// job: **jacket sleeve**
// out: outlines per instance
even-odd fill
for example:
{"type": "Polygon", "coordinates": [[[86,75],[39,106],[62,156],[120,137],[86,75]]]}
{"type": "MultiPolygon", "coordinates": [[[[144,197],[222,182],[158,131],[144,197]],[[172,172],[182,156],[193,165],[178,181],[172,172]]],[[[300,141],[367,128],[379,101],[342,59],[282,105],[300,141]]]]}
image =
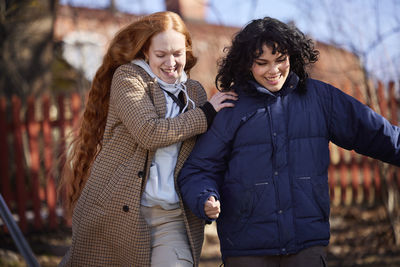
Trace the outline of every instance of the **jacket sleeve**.
{"type": "MultiPolygon", "coordinates": [[[[173,118],[160,118],[156,112],[156,109],[145,89],[146,85],[138,73],[123,65],[117,69],[112,80],[110,96],[110,103],[123,124],[124,124],[136,142],[145,149],[152,150],[179,142],[204,132],[207,130],[207,120],[203,111],[198,108],[190,110],[173,118]]],[[[204,90],[200,85],[199,90],[204,90]]]]}
{"type": "Polygon", "coordinates": [[[224,109],[217,114],[210,129],[204,134],[199,137],[193,150],[189,157],[186,161],[178,177],[178,182],[184,203],[188,206],[195,215],[209,222],[213,221],[204,214],[204,205],[206,201],[210,196],[214,196],[220,200],[219,189],[223,182],[225,172],[230,151],[232,135],[227,124],[228,120],[224,117],[224,113],[229,109],[224,109]]]}
{"type": "Polygon", "coordinates": [[[330,127],[331,141],[337,145],[350,150],[354,149],[358,153],[375,158],[388,163],[400,166],[400,128],[393,125],[382,116],[373,111],[372,109],[336,88],[329,86],[331,101],[331,113],[330,127]]]}

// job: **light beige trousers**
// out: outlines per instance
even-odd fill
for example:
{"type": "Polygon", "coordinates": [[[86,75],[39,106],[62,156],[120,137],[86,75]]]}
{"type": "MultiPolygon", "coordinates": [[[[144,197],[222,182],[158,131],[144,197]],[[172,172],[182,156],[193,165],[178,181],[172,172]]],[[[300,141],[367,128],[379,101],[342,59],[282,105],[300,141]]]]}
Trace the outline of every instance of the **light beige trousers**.
{"type": "Polygon", "coordinates": [[[183,219],[182,212],[180,208],[172,210],[163,210],[160,206],[150,207],[141,206],[141,211],[144,218],[151,228],[151,244],[152,248],[151,265],[153,267],[193,267],[193,258],[191,252],[183,219]]]}

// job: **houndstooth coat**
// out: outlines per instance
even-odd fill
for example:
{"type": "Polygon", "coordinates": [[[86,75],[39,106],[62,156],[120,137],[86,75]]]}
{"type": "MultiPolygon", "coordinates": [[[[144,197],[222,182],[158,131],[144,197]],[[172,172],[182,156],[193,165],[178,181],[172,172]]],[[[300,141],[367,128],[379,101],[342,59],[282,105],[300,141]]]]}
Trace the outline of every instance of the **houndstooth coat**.
{"type": "MultiPolygon", "coordinates": [[[[206,117],[201,109],[189,107],[188,111],[178,117],[165,119],[166,107],[165,96],[158,84],[141,68],[133,64],[124,64],[117,69],[112,80],[109,109],[103,141],[103,146],[92,167],[91,173],[74,210],[72,225],[72,245],[59,266],[85,267],[90,266],[132,266],[143,267],[150,266],[151,251],[150,244],[150,230],[140,213],[141,196],[148,177],[150,164],[157,148],[183,141],[175,171],[175,181],[179,171],[192,149],[197,135],[206,131],[207,127],[206,117]]],[[[193,215],[189,209],[184,208],[179,191],[176,185],[195,265],[198,265],[203,239],[204,222],[193,215]]],[[[204,104],[207,99],[205,91],[197,81],[188,79],[186,85],[189,96],[198,106],[204,104]]]]}

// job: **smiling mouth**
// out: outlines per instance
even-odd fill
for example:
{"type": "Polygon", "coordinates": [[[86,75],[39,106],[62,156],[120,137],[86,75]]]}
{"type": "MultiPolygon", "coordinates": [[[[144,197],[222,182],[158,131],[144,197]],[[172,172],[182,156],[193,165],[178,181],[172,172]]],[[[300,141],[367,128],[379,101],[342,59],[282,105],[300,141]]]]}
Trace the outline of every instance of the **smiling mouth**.
{"type": "Polygon", "coordinates": [[[176,72],[177,70],[177,66],[176,68],[166,69],[161,69],[164,73],[168,74],[172,74],[176,72]]]}
{"type": "Polygon", "coordinates": [[[279,80],[281,76],[282,75],[275,75],[277,76],[269,77],[265,77],[266,80],[270,82],[275,82],[279,81],[279,80]]]}

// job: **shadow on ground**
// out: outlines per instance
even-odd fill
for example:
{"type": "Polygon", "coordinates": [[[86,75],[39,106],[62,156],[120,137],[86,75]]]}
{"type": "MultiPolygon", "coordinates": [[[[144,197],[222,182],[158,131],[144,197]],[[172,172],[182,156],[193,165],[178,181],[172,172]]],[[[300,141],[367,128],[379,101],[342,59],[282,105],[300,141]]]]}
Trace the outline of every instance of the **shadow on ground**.
{"type": "MultiPolygon", "coordinates": [[[[366,267],[396,267],[400,266],[400,246],[395,245],[393,233],[386,211],[383,205],[377,205],[369,207],[359,207],[333,206],[331,210],[331,220],[330,218],[332,232],[330,244],[328,248],[328,261],[329,267],[361,266],[366,267]]],[[[31,232],[26,238],[42,267],[52,267],[57,265],[67,250],[71,242],[71,231],[68,227],[56,231],[48,232],[31,232]]],[[[206,226],[205,241],[201,257],[200,267],[217,267],[221,265],[219,249],[219,243],[216,234],[215,224],[206,226]]],[[[0,266],[9,267],[27,266],[18,252],[10,236],[1,231],[0,234],[0,266]]]]}

